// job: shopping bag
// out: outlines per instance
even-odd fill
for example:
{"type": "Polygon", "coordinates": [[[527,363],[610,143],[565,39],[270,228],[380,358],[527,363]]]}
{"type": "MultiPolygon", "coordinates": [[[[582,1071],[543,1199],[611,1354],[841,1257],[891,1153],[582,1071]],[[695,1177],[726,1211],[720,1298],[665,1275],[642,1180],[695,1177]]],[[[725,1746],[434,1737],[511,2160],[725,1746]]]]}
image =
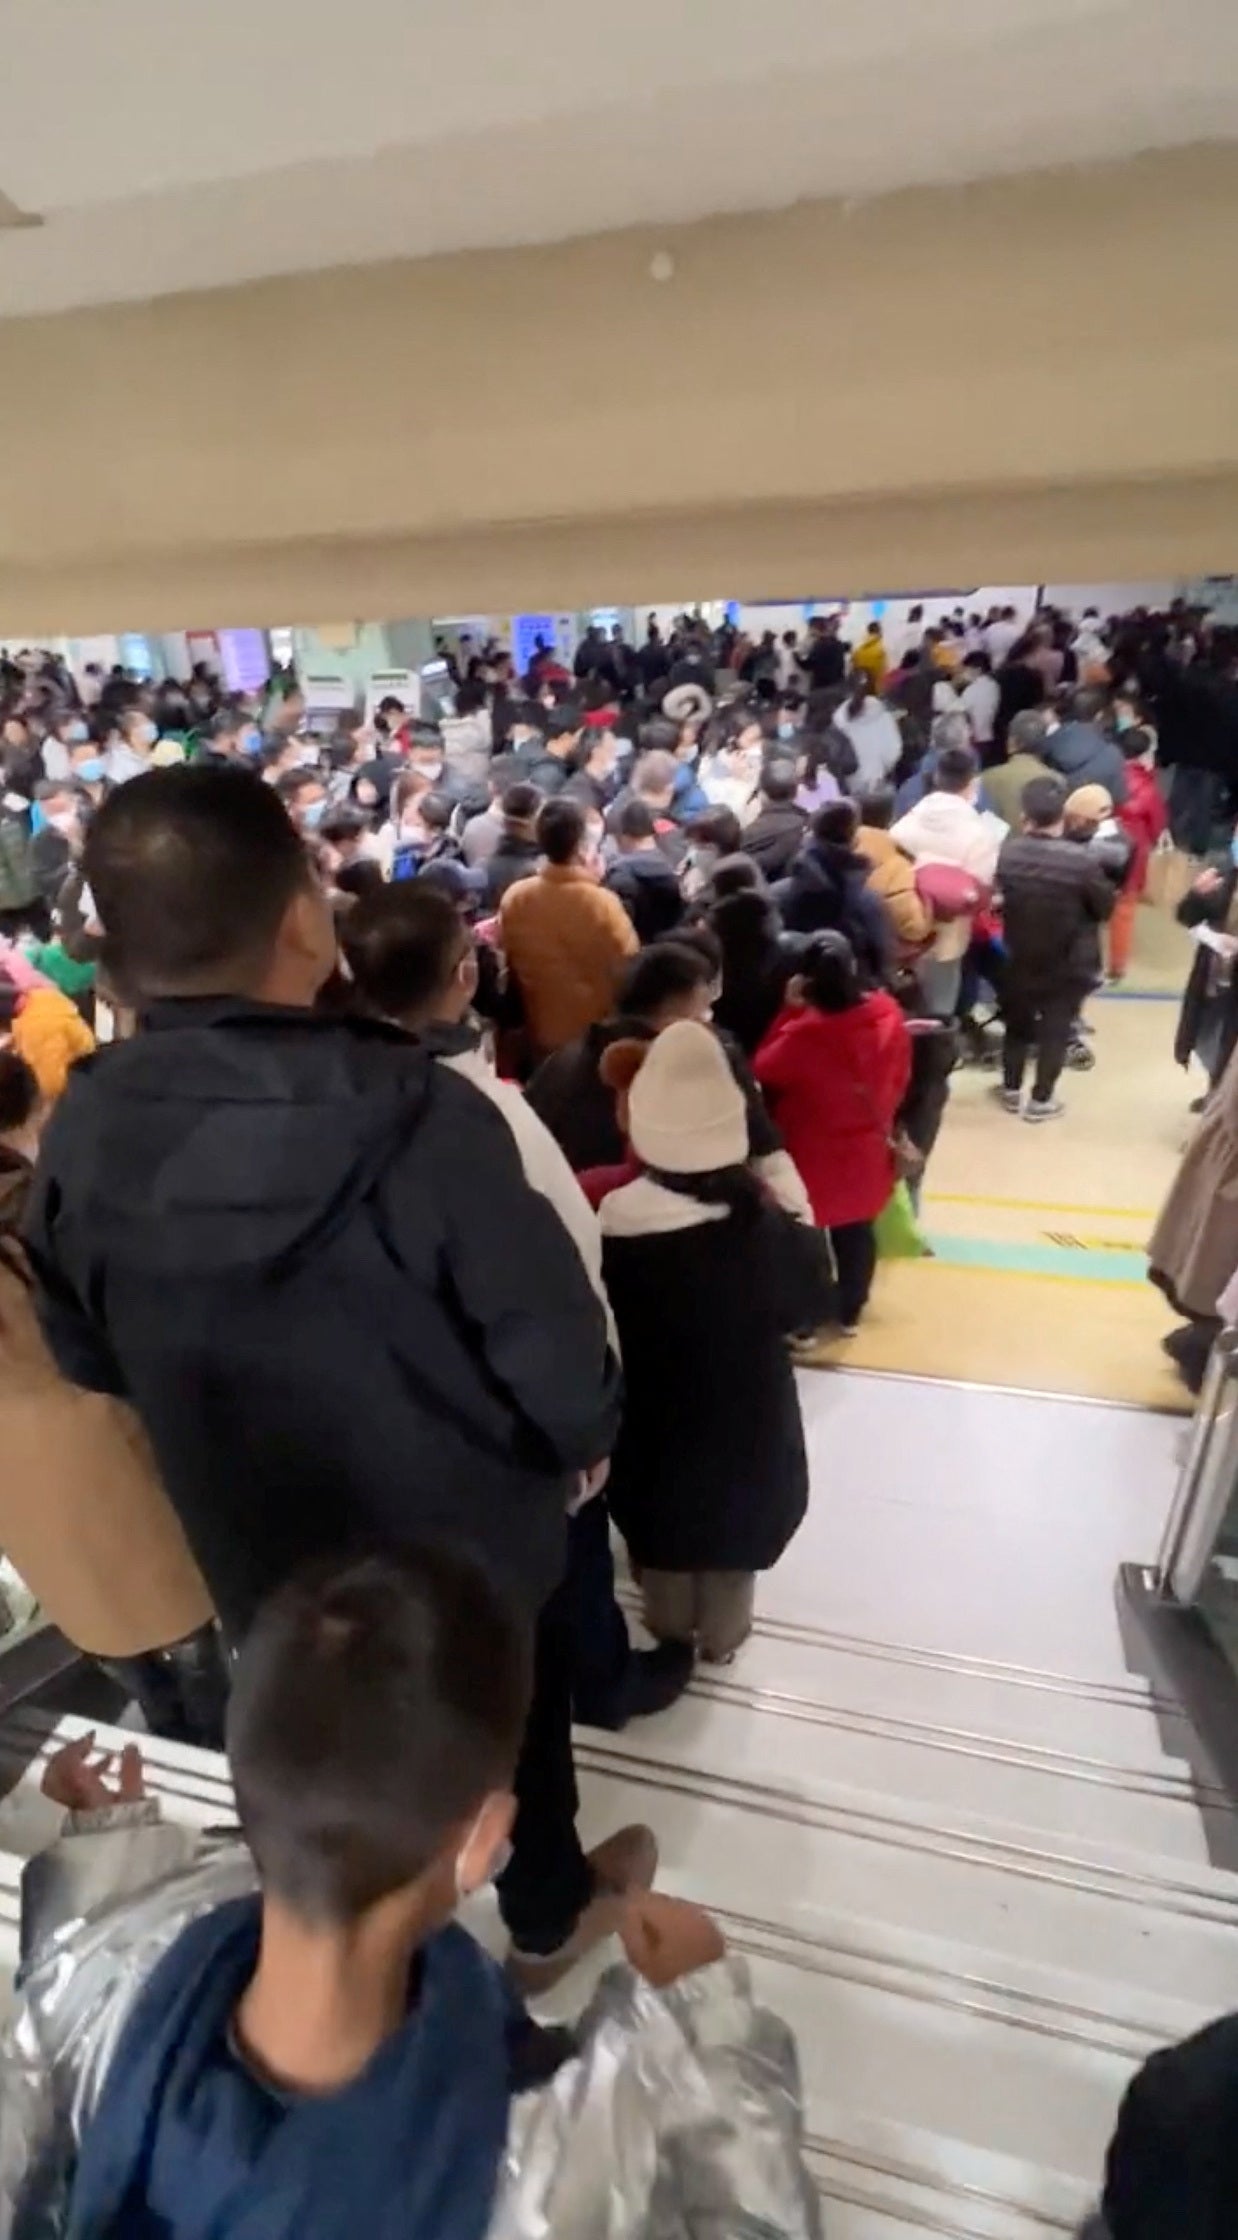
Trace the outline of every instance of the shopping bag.
{"type": "Polygon", "coordinates": [[[1148,860],[1142,900],[1150,906],[1174,912],[1185,897],[1201,867],[1199,860],[1178,849],[1166,834],[1153,850],[1148,860]]]}
{"type": "Polygon", "coordinates": [[[879,1260],[925,1257],[929,1247],[919,1225],[906,1181],[898,1181],[876,1221],[875,1236],[879,1260]]]}

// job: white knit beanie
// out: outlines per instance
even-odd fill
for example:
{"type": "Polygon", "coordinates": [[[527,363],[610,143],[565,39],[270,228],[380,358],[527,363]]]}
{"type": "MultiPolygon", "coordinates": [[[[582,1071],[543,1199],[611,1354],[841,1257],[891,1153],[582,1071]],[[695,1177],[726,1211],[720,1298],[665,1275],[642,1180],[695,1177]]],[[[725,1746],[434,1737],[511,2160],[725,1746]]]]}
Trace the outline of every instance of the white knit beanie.
{"type": "Polygon", "coordinates": [[[657,1036],[629,1091],[629,1138],[634,1152],[645,1165],[676,1174],[698,1174],[743,1164],[748,1158],[748,1127],[745,1101],[717,1036],[705,1025],[686,1020],[673,1023],[657,1036]]]}

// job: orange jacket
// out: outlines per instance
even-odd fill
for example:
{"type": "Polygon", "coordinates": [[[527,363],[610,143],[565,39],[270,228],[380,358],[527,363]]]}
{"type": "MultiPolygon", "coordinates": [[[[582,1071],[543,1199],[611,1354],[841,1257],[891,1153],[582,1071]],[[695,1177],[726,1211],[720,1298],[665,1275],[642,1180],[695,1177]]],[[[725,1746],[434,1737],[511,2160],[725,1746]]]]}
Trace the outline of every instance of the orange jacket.
{"type": "Polygon", "coordinates": [[[919,953],[933,936],[933,922],[916,889],[914,867],[885,830],[861,825],[854,836],[853,847],[872,866],[866,884],[887,908],[902,959],[919,953]]]}
{"type": "Polygon", "coordinates": [[[616,896],[600,886],[581,865],[543,865],[536,876],[516,882],[503,897],[499,913],[502,945],[522,993],[528,1032],[537,1050],[550,1051],[567,1044],[612,1010],[621,967],[640,945],[630,919],[616,896]]]}
{"type": "Polygon", "coordinates": [[[32,1068],[44,1098],[50,1101],[60,1096],[66,1084],[69,1067],[77,1059],[95,1051],[95,1038],[70,1000],[54,987],[36,987],[24,996],[12,1022],[11,1047],[32,1068]]]}

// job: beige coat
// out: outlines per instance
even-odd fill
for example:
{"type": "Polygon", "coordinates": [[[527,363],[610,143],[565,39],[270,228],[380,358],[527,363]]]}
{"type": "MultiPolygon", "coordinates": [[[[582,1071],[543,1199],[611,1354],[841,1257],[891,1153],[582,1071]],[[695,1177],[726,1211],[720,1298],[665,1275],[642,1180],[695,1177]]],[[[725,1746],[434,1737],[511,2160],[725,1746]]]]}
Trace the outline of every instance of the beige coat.
{"type": "Polygon", "coordinates": [[[1228,1064],[1193,1137],[1160,1214],[1149,1247],[1150,1267],[1162,1279],[1180,1311],[1193,1316],[1216,1316],[1219,1296],[1238,1269],[1238,1050],[1228,1064]]]}
{"type": "Polygon", "coordinates": [[[122,1401],[78,1389],[60,1376],[38,1324],[26,1263],[14,1230],[31,1171],[5,1154],[0,1169],[0,1545],[55,1625],[82,1651],[111,1658],[133,1655],[182,1640],[213,1618],[212,1602],[158,1478],[146,1437],[135,1415],[122,1401]]]}

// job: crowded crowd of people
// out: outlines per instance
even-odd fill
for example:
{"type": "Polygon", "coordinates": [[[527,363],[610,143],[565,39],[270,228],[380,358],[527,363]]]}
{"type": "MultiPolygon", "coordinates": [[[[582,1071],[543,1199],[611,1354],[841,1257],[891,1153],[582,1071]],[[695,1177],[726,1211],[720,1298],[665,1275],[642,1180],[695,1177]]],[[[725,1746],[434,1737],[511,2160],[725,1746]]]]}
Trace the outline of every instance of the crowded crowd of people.
{"type": "MultiPolygon", "coordinates": [[[[278,2231],[333,2234],[355,2215],[305,2097],[350,2091],[348,2122],[372,2141],[377,2228],[485,2232],[514,2094],[536,2083],[561,2158],[563,2114],[607,2017],[550,2043],[447,1924],[456,1899],[496,1875],[510,1986],[538,1995],[616,1930],[658,2018],[633,1993],[615,2027],[656,2143],[647,2031],[675,2066],[692,2036],[673,1986],[726,1963],[711,1923],[653,1899],[654,1832],[623,1826],[586,1853],[577,1834],[572,1722],[616,1728],[667,1709],[701,1662],[729,1663],[750,1633],[758,1578],[792,1542],[809,1497],[794,1355],[823,1329],[854,1334],[868,1307],[879,1252],[906,1234],[960,1058],[1001,1064],[994,1095],[1011,1116],[1048,1121],[1093,988],[1127,971],[1134,911],[1170,818],[1184,845],[1235,821],[1234,647],[1194,612],[1158,616],[958,615],[887,647],[879,622],[850,646],[834,617],[755,642],[686,615],[672,635],[587,631],[569,669],[541,642],[523,678],[500,644],[445,646],[454,691],[436,721],[384,700],[373,720],[312,729],[295,677],[278,675],[261,701],[224,695],[210,673],[155,688],[31,655],[3,671],[0,843],[0,1400],[38,1477],[0,1498],[0,1538],[52,1618],[135,1691],[154,1731],[230,1747],[248,1852],[186,1861],[131,1932],[143,2030],[124,2033],[78,2166],[79,2231],[105,2232],[139,2199],[148,2229],[194,2235],[278,2141],[278,2231]],[[626,1544],[650,1648],[635,1646],[614,1590],[612,1525],[626,1544]],[[410,2174],[392,2096],[411,2095],[434,2156],[410,2174]],[[415,1980],[440,2070],[405,2025],[415,1980]],[[87,1063],[105,1016],[114,1048],[87,1063]]],[[[728,2111],[763,2147],[727,2175],[735,2229],[816,2230],[783,2078],[767,2051],[728,2111]]],[[[82,1755],[59,1771],[63,1802],[111,1810],[113,1795],[82,1755]]],[[[1234,883],[1199,873],[1188,905],[1226,925],[1234,883]]],[[[546,2229],[546,2173],[507,2230],[546,2229]]],[[[738,1999],[731,2032],[772,2028],[738,1999]]],[[[1202,990],[1200,1016],[1229,1002],[1229,981],[1202,990]]]]}

